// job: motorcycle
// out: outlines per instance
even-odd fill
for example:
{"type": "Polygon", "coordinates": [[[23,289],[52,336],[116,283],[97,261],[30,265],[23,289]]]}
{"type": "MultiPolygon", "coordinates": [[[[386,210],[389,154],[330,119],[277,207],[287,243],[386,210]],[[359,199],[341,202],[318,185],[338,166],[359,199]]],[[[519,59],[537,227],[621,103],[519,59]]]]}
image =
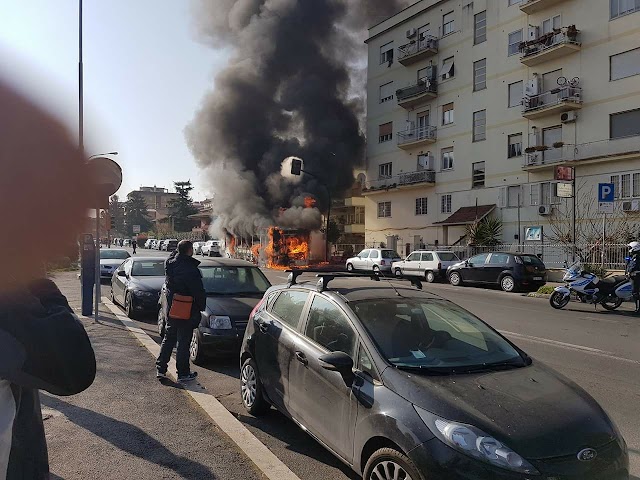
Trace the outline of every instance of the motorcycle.
{"type": "Polygon", "coordinates": [[[568,285],[556,287],[550,298],[550,304],[554,309],[563,309],[570,302],[572,292],[584,303],[599,304],[609,311],[617,309],[623,302],[633,300],[633,289],[631,281],[624,275],[619,275],[602,279],[592,273],[584,272],[580,262],[576,262],[567,269],[563,279],[568,285]]]}

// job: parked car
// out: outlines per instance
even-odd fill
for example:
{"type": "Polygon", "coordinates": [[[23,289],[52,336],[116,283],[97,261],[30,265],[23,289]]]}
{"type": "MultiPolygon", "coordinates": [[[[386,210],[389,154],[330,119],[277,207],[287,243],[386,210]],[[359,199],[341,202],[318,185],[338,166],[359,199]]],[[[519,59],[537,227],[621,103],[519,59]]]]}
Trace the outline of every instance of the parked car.
{"type": "Polygon", "coordinates": [[[429,283],[433,282],[437,279],[446,279],[447,268],[456,263],[461,262],[456,254],[450,251],[435,251],[419,250],[413,252],[404,260],[392,263],[392,271],[398,277],[408,276],[419,277],[423,277],[429,283]]]}
{"type": "Polygon", "coordinates": [[[101,280],[111,279],[113,273],[130,255],[126,250],[120,249],[106,249],[102,248],[100,251],[100,276],[101,280]]]}
{"type": "Polygon", "coordinates": [[[111,300],[124,308],[128,317],[134,319],[140,314],[151,313],[156,314],[158,307],[159,294],[165,279],[164,263],[166,259],[161,257],[131,257],[126,260],[114,271],[111,281],[111,300]]]}
{"type": "Polygon", "coordinates": [[[158,249],[161,251],[165,251],[165,248],[167,244],[168,240],[166,239],[160,241],[158,249]]]}
{"type": "Polygon", "coordinates": [[[485,479],[489,480],[566,479],[628,479],[628,448],[618,429],[596,401],[579,386],[530,356],[476,316],[447,300],[413,288],[396,279],[373,282],[329,272],[322,280],[271,287],[251,314],[241,349],[241,398],[246,411],[257,416],[274,406],[367,480],[394,479],[485,479]]]}
{"type": "Polygon", "coordinates": [[[131,247],[131,239],[124,239],[123,244],[124,247],[131,247]]]}
{"type": "Polygon", "coordinates": [[[391,273],[392,263],[401,260],[400,256],[395,250],[382,248],[376,249],[367,249],[363,250],[357,255],[346,260],[346,268],[348,272],[359,271],[370,271],[386,273],[391,273]]]}
{"type": "Polygon", "coordinates": [[[201,249],[201,253],[203,256],[216,257],[220,257],[221,255],[220,249],[221,245],[219,240],[210,240],[205,242],[201,249]]]}
{"type": "Polygon", "coordinates": [[[447,271],[447,275],[450,283],[455,286],[466,284],[485,284],[497,285],[507,292],[512,292],[520,290],[536,290],[545,284],[547,279],[547,273],[545,265],[536,255],[515,253],[497,252],[479,254],[449,267],[447,271]]]}
{"type": "MultiPolygon", "coordinates": [[[[207,296],[207,305],[198,327],[194,331],[190,348],[191,360],[195,363],[200,363],[208,356],[226,356],[238,354],[251,311],[258,303],[271,285],[260,269],[251,263],[241,260],[221,258],[212,260],[203,260],[199,266],[207,296]]],[[[166,326],[167,296],[166,287],[163,287],[160,298],[160,309],[158,315],[158,332],[163,337],[166,326]]]]}
{"type": "Polygon", "coordinates": [[[168,239],[170,240],[166,240],[166,242],[164,245],[164,250],[168,252],[171,252],[177,249],[177,246],[179,242],[177,239],[168,239]]]}
{"type": "Polygon", "coordinates": [[[162,240],[154,240],[152,247],[155,250],[160,250],[160,245],[161,247],[162,240]]]}
{"type": "Polygon", "coordinates": [[[202,248],[202,247],[205,242],[201,242],[197,241],[195,242],[193,242],[193,253],[194,255],[201,254],[202,248]]]}
{"type": "Polygon", "coordinates": [[[145,243],[144,246],[145,249],[151,249],[154,241],[156,240],[152,238],[148,238],[145,243]]]}

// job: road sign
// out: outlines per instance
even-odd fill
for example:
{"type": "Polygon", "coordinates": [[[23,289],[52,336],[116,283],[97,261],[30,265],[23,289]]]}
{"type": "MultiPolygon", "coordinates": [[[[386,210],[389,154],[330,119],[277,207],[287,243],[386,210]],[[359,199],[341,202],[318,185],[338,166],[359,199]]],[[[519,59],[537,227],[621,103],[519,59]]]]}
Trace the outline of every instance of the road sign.
{"type": "Polygon", "coordinates": [[[556,184],[556,196],[560,198],[572,198],[573,196],[573,187],[572,183],[561,183],[561,182],[556,184]]]}
{"type": "Polygon", "coordinates": [[[574,178],[574,171],[573,167],[559,166],[554,169],[554,179],[564,181],[572,181],[574,178]]]}
{"type": "Polygon", "coordinates": [[[134,234],[139,234],[141,230],[141,229],[140,225],[133,225],[132,228],[134,234]]]}
{"type": "Polygon", "coordinates": [[[533,226],[531,227],[527,227],[525,233],[525,240],[528,241],[542,241],[543,235],[543,227],[541,226],[533,226]]]}
{"type": "Polygon", "coordinates": [[[598,212],[603,213],[614,214],[614,189],[615,187],[613,183],[600,183],[598,186],[598,212]]]}

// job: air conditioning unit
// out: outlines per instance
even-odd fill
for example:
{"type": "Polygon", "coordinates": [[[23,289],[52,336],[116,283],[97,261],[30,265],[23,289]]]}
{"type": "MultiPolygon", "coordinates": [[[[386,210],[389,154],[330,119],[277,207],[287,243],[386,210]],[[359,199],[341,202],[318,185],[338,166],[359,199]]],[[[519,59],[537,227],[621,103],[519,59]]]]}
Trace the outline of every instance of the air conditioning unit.
{"type": "Polygon", "coordinates": [[[576,112],[572,111],[570,111],[561,114],[560,119],[563,124],[576,122],[575,121],[577,120],[577,116],[576,112]]]}
{"type": "Polygon", "coordinates": [[[529,41],[534,40],[538,40],[539,36],[540,27],[536,26],[529,26],[528,35],[528,39],[529,41]]]}
{"type": "Polygon", "coordinates": [[[542,205],[538,207],[538,211],[539,215],[546,216],[551,214],[552,212],[552,207],[549,205],[542,205]]]}
{"type": "Polygon", "coordinates": [[[632,200],[630,201],[624,201],[622,204],[622,208],[624,212],[640,212],[640,200],[632,200]]]}
{"type": "Polygon", "coordinates": [[[406,37],[410,39],[416,36],[417,32],[416,28],[412,28],[406,31],[406,37]]]}
{"type": "Polygon", "coordinates": [[[539,94],[539,80],[537,77],[527,81],[524,92],[525,92],[525,95],[530,96],[534,96],[539,94]]]}

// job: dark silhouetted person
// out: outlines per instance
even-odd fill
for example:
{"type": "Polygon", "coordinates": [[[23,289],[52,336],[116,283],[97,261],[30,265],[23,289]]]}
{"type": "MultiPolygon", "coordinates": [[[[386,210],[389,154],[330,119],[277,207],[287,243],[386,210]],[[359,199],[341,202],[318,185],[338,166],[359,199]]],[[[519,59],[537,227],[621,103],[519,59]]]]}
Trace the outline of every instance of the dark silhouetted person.
{"type": "Polygon", "coordinates": [[[194,328],[201,322],[201,312],[206,308],[206,293],[203,285],[201,272],[198,267],[200,262],[193,257],[193,245],[191,241],[183,240],[178,243],[177,249],[169,256],[165,263],[167,294],[167,305],[164,313],[167,323],[165,334],[156,364],[158,379],[165,379],[169,361],[173,349],[177,343],[176,358],[178,381],[183,382],[193,381],[198,373],[190,371],[189,348],[194,328]],[[174,294],[193,297],[190,320],[172,319],[169,313],[174,294]]]}
{"type": "Polygon", "coordinates": [[[137,242],[134,238],[134,240],[132,240],[132,245],[133,253],[135,256],[137,247],[137,242]]]}
{"type": "Polygon", "coordinates": [[[57,257],[77,255],[76,239],[81,230],[86,210],[95,201],[89,197],[97,189],[78,145],[59,122],[5,86],[0,82],[0,215],[3,223],[0,235],[0,252],[11,252],[3,257],[3,272],[0,276],[0,480],[49,480],[48,456],[38,390],[45,390],[56,395],[69,395],[78,393],[90,386],[96,374],[95,356],[89,339],[81,323],[73,313],[66,299],[50,280],[46,280],[43,265],[57,257]],[[47,249],[37,248],[41,231],[56,232],[47,238],[47,249]],[[14,239],[5,232],[21,232],[21,248],[16,248],[14,239]],[[46,204],[48,211],[43,215],[41,206],[46,204]],[[36,218],[37,222],[27,221],[36,218]]]}

